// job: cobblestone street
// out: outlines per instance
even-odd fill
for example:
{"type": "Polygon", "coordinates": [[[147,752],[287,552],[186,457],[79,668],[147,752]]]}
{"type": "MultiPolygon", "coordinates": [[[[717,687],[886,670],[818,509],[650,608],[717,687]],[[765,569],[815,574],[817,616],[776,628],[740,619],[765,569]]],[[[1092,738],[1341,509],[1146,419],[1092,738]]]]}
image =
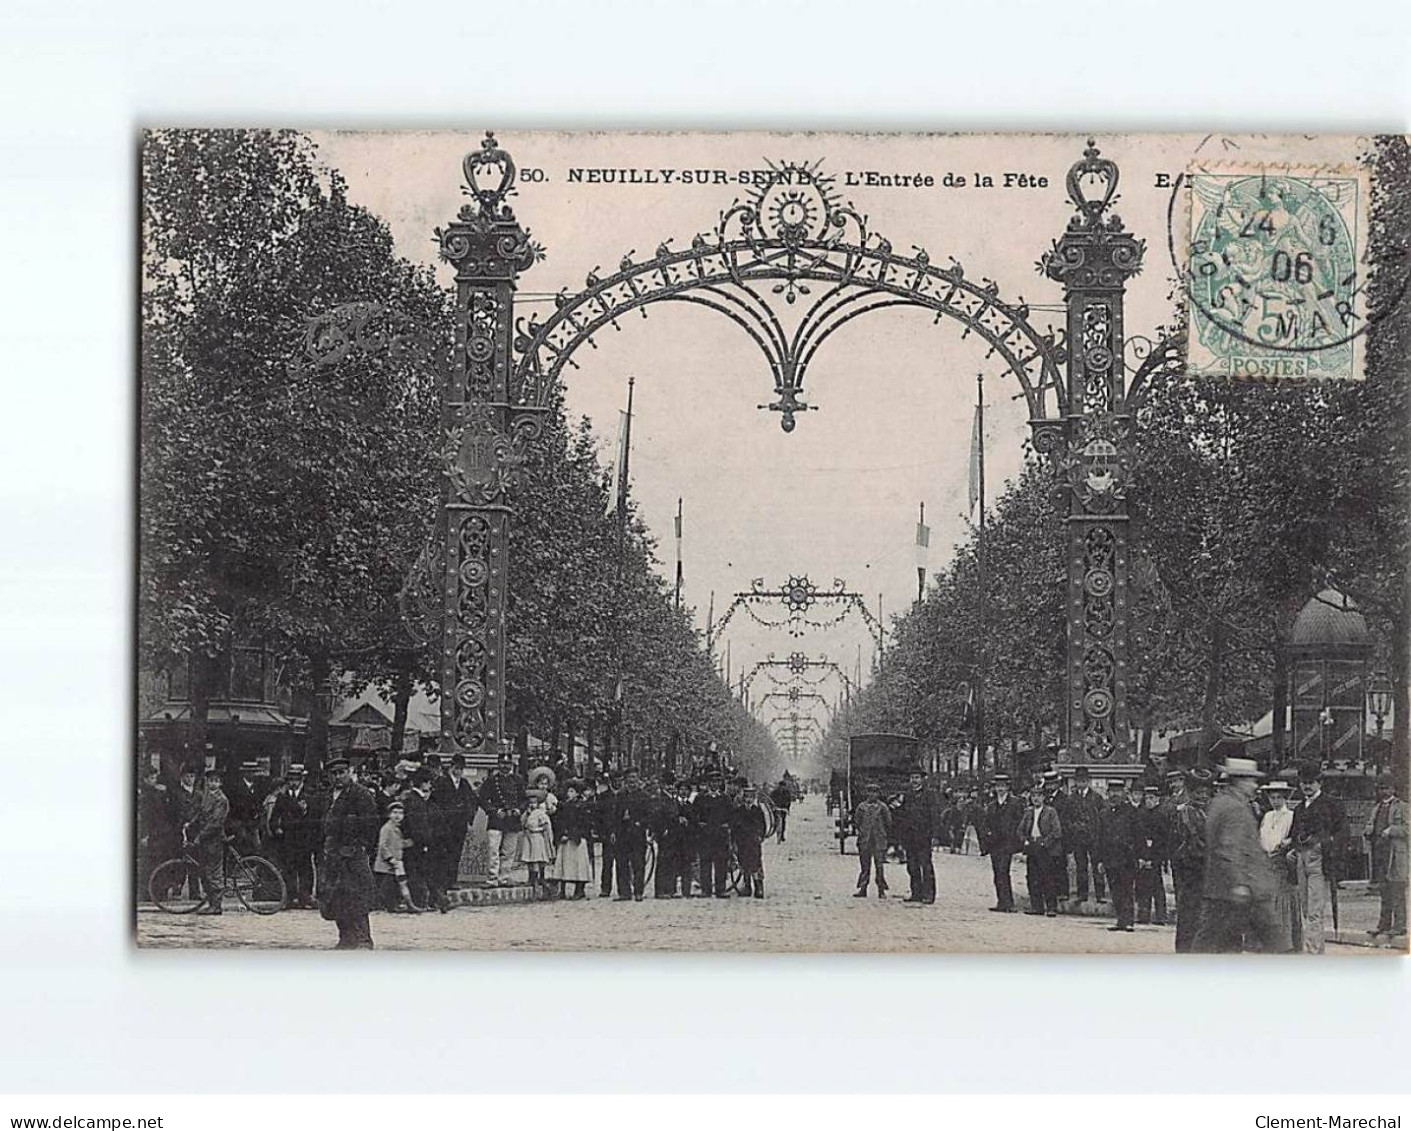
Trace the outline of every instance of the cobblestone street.
{"type": "MultiPolygon", "coordinates": [[[[1170,953],[1174,929],[1144,925],[1128,936],[1107,932],[1108,918],[1061,917],[1054,919],[990,913],[993,894],[987,858],[935,853],[939,897],[931,907],[903,903],[907,887],[905,867],[888,867],[893,894],[886,901],[853,899],[858,857],[838,853],[821,797],[810,797],[790,815],[788,842],[765,844],[767,900],[652,900],[628,904],[593,898],[581,903],[543,902],[488,906],[411,916],[373,913],[373,933],[379,947],[405,949],[760,951],[764,950],[851,951],[1092,953],[1170,953]]],[[[330,948],[336,936],[334,926],[310,911],[289,911],[265,918],[233,909],[220,918],[170,915],[146,908],[138,914],[138,944],[149,947],[280,948],[330,948]]],[[[1022,862],[1015,862],[1016,889],[1022,893],[1022,862]]]]}

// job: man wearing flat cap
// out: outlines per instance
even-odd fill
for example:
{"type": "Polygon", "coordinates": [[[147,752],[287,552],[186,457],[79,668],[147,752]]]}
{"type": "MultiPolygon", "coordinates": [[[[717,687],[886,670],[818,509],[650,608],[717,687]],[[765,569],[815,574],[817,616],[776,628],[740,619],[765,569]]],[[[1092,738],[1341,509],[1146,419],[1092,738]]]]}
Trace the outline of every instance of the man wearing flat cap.
{"type": "Polygon", "coordinates": [[[338,949],[373,949],[373,944],[368,914],[374,902],[374,888],[370,857],[376,846],[380,825],[376,801],[366,788],[354,782],[350,765],[346,757],[334,757],[325,764],[332,782],[332,795],[323,819],[323,872],[319,883],[321,912],[336,922],[339,933],[338,949]]]}
{"type": "Polygon", "coordinates": [[[1252,805],[1260,772],[1253,759],[1229,757],[1219,766],[1223,784],[1209,806],[1205,827],[1206,850],[1201,918],[1191,949],[1197,953],[1237,953],[1243,950],[1246,938],[1257,939],[1261,950],[1272,953],[1281,950],[1273,909],[1273,875],[1260,842],[1252,805]]]}
{"type": "Polygon", "coordinates": [[[224,863],[226,824],[230,806],[222,787],[222,775],[218,768],[207,772],[199,807],[195,816],[186,828],[185,833],[200,866],[201,885],[205,902],[199,913],[206,915],[218,915],[222,913],[222,898],[225,886],[224,863]]]}

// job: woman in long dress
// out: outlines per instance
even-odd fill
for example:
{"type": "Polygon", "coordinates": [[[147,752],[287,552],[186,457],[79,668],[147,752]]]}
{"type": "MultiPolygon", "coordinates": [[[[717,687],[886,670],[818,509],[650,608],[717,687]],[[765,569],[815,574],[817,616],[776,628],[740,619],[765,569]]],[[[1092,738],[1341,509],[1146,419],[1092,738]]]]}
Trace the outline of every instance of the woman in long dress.
{"type": "Polygon", "coordinates": [[[1289,806],[1290,782],[1276,780],[1263,785],[1262,790],[1270,806],[1261,819],[1259,833],[1261,846],[1268,856],[1269,865],[1274,877],[1274,917],[1279,926],[1280,948],[1286,952],[1294,949],[1298,940],[1300,919],[1296,879],[1290,875],[1289,858],[1293,813],[1289,806]]]}
{"type": "Polygon", "coordinates": [[[585,885],[592,880],[592,865],[589,850],[589,837],[591,829],[591,812],[584,798],[584,782],[575,779],[566,783],[566,800],[559,808],[555,818],[557,837],[556,855],[548,873],[548,879],[560,883],[560,896],[577,900],[585,898],[585,885]],[[570,897],[568,889],[571,884],[574,890],[570,897]]]}

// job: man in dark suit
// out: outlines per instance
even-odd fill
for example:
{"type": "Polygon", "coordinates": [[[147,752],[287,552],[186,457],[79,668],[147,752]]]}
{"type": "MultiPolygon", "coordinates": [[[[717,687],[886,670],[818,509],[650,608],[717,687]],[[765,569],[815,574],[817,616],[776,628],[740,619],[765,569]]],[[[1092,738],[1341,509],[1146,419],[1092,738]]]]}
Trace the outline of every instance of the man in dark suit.
{"type": "Polygon", "coordinates": [[[287,787],[276,801],[270,820],[271,839],[288,889],[291,908],[307,908],[312,906],[315,875],[315,859],[320,848],[322,812],[319,799],[307,782],[304,767],[296,764],[289,767],[287,787]]]}
{"type": "Polygon", "coordinates": [[[913,904],[934,904],[936,897],[936,884],[932,848],[936,825],[932,798],[926,789],[926,774],[919,768],[913,768],[909,774],[907,790],[893,815],[894,833],[905,854],[911,890],[905,902],[913,904]]]}
{"type": "Polygon", "coordinates": [[[430,803],[433,838],[431,848],[431,869],[432,881],[440,892],[445,892],[456,886],[466,836],[478,804],[475,789],[464,777],[465,756],[458,753],[451,757],[449,771],[433,780],[430,803]]]}
{"type": "Polygon", "coordinates": [[[323,870],[320,886],[320,898],[325,914],[337,923],[339,934],[338,949],[373,949],[373,943],[368,915],[374,901],[373,878],[370,865],[370,856],[377,842],[379,827],[377,804],[370,791],[353,781],[351,768],[346,757],[335,756],[326,765],[332,780],[332,795],[323,818],[323,870]]]}
{"type": "Polygon", "coordinates": [[[693,805],[695,820],[698,829],[702,896],[706,897],[727,898],[728,866],[731,813],[734,805],[722,790],[722,772],[713,769],[707,775],[705,792],[698,794],[693,805]]]}
{"type": "MultiPolygon", "coordinates": [[[[676,898],[684,850],[685,824],[680,805],[675,795],[676,779],[672,772],[664,771],[660,777],[659,786],[652,801],[651,828],[657,847],[657,853],[654,878],[654,898],[676,898]]],[[[689,895],[690,878],[686,872],[686,888],[689,895]]]]}
{"type": "Polygon", "coordinates": [[[1108,781],[1108,803],[1099,816],[1098,847],[1111,891],[1117,922],[1107,930],[1134,932],[1135,880],[1138,846],[1138,810],[1136,797],[1129,798],[1125,779],[1115,778],[1108,781]]]}
{"type": "Polygon", "coordinates": [[[238,773],[234,774],[225,789],[230,807],[230,831],[240,854],[252,854],[259,851],[260,843],[257,829],[260,806],[264,796],[264,785],[256,776],[259,768],[257,762],[242,762],[238,773]]]}
{"type": "Polygon", "coordinates": [[[1016,911],[1015,907],[1010,870],[1013,856],[1019,845],[1018,830],[1024,807],[1020,801],[1009,793],[1010,780],[1008,774],[996,774],[993,779],[995,797],[985,808],[981,831],[981,853],[990,855],[997,903],[990,911],[1010,913],[1016,911]]]}
{"type": "Polygon", "coordinates": [[[412,775],[410,788],[403,798],[404,818],[401,830],[404,840],[403,856],[409,888],[415,908],[428,909],[434,903],[443,914],[448,910],[447,898],[444,891],[438,889],[432,871],[432,856],[434,837],[430,802],[433,780],[432,770],[421,768],[412,775]]]}
{"type": "Polygon", "coordinates": [[[617,870],[618,900],[643,901],[645,889],[645,870],[648,830],[657,801],[642,786],[640,772],[634,767],[626,771],[625,785],[616,808],[616,819],[614,827],[614,842],[617,870]]]}
{"type": "Polygon", "coordinates": [[[1162,795],[1160,786],[1146,785],[1142,793],[1142,806],[1138,815],[1138,848],[1135,881],[1136,922],[1164,925],[1167,920],[1163,873],[1169,856],[1169,818],[1161,807],[1162,795]]]}
{"type": "Polygon", "coordinates": [[[734,840],[744,896],[761,899],[765,898],[762,847],[766,826],[764,812],[757,803],[758,795],[747,779],[742,776],[735,779],[740,792],[731,815],[731,829],[734,840]]]}
{"type": "MultiPolygon", "coordinates": [[[[614,877],[618,872],[616,845],[616,830],[620,821],[623,789],[622,774],[612,770],[608,774],[608,789],[597,796],[593,809],[594,836],[601,847],[600,876],[600,896],[605,899],[612,895],[614,877]]],[[[630,889],[627,894],[630,898],[630,889]]]]}
{"type": "Polygon", "coordinates": [[[1062,823],[1056,808],[1048,802],[1045,788],[1037,785],[1030,793],[1030,804],[1024,811],[1018,823],[1019,850],[1025,855],[1030,907],[1026,914],[1056,916],[1060,888],[1056,876],[1057,868],[1065,865],[1062,849],[1062,823]]]}
{"type": "Polygon", "coordinates": [[[1304,953],[1324,953],[1326,932],[1331,926],[1330,909],[1333,887],[1337,881],[1337,843],[1346,833],[1346,821],[1342,806],[1322,790],[1322,769],[1314,763],[1300,767],[1299,776],[1303,802],[1294,814],[1291,835],[1296,858],[1304,953]]]}
{"type": "Polygon", "coordinates": [[[1077,900],[1087,902],[1090,890],[1099,903],[1105,899],[1105,886],[1095,849],[1099,817],[1103,804],[1102,800],[1092,787],[1090,773],[1086,766],[1079,766],[1075,770],[1071,788],[1058,812],[1063,825],[1064,848],[1073,855],[1077,900]]]}
{"type": "Polygon", "coordinates": [[[1210,800],[1213,776],[1208,769],[1198,767],[1190,770],[1176,810],[1174,829],[1170,843],[1173,880],[1177,887],[1175,951],[1179,953],[1191,952],[1199,926],[1203,900],[1203,880],[1206,854],[1205,825],[1210,800]]]}

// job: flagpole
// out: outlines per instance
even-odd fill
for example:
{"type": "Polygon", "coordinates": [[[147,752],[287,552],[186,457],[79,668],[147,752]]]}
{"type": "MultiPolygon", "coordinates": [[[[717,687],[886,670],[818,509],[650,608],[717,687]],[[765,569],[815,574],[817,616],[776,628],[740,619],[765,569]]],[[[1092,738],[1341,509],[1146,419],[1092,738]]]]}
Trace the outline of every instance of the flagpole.
{"type": "Polygon", "coordinates": [[[676,565],[674,599],[674,607],[679,611],[681,604],[681,595],[683,572],[682,559],[683,499],[679,496],[675,527],[676,551],[676,565]]]}
{"type": "Polygon", "coordinates": [[[635,376],[629,376],[629,382],[626,415],[623,424],[623,445],[617,495],[617,568],[619,588],[619,604],[616,628],[617,676],[614,692],[614,738],[620,766],[623,750],[623,715],[624,701],[622,621],[621,594],[625,568],[625,531],[627,515],[628,475],[630,459],[631,429],[635,376]]]}
{"type": "MultiPolygon", "coordinates": [[[[922,557],[922,551],[928,547],[923,544],[922,540],[925,529],[925,503],[921,500],[919,507],[917,547],[918,558],[922,557]]],[[[925,562],[919,560],[917,565],[918,585],[917,600],[920,604],[924,600],[926,568],[925,562]]],[[[929,531],[924,536],[929,540],[929,531]]]]}
{"type": "Polygon", "coordinates": [[[979,628],[975,718],[976,740],[975,769],[983,771],[985,728],[985,701],[984,696],[986,668],[985,644],[987,633],[987,586],[985,536],[986,532],[983,373],[977,375],[977,437],[978,503],[979,509],[977,551],[978,623],[979,628]]]}

